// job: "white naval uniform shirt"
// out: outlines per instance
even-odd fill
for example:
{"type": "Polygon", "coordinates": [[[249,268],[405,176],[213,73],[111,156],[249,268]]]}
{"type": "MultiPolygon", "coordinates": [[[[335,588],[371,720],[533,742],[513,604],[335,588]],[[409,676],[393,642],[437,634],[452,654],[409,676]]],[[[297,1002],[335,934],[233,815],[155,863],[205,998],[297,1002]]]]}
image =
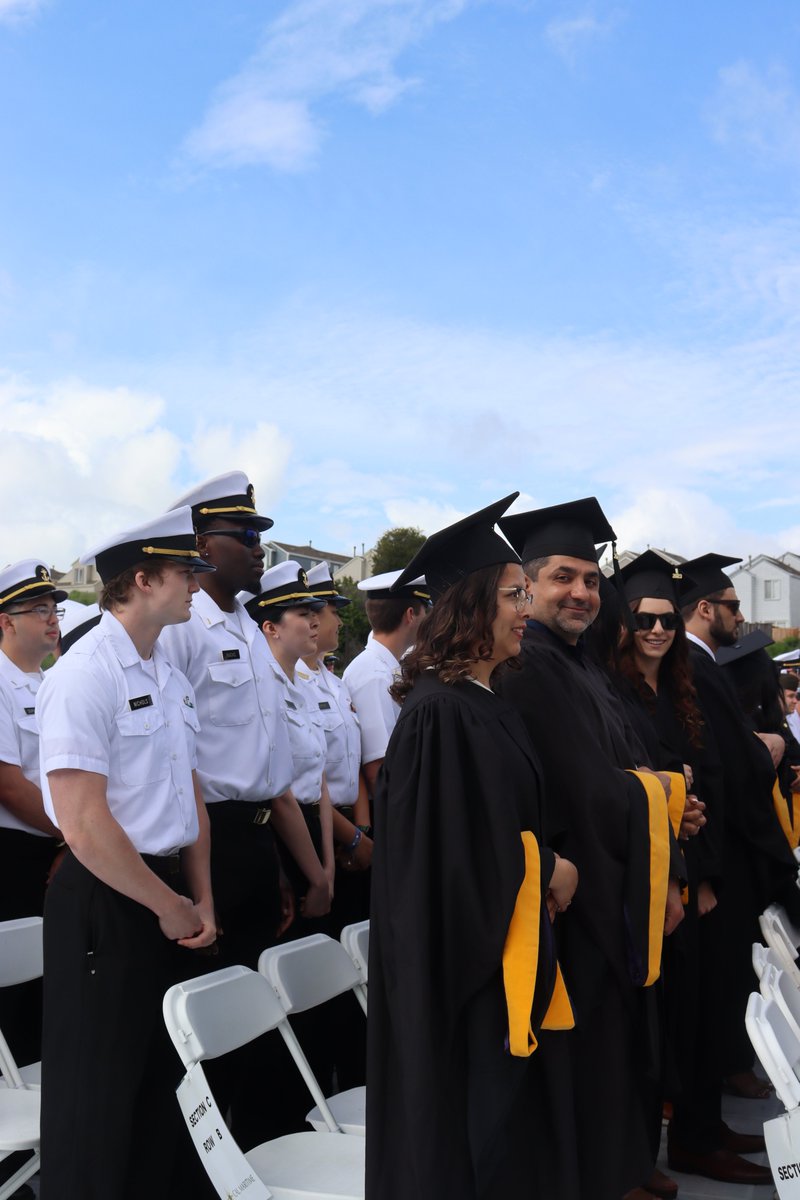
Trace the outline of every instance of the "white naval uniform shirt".
{"type": "Polygon", "coordinates": [[[46,773],[59,769],[78,769],[106,776],[108,808],[140,854],[168,855],[197,840],[199,830],[192,776],[195,760],[195,738],[199,728],[193,691],[187,679],[168,662],[156,642],[151,660],[143,661],[123,625],[109,612],[47,672],[37,698],[43,800],[47,815],[57,824],[46,773]]]}
{"type": "Polygon", "coordinates": [[[281,685],[275,680],[264,635],[237,599],[233,613],[225,613],[202,588],[193,598],[190,622],[164,628],[158,642],[169,660],[188,677],[194,689],[202,732],[197,745],[198,777],[207,804],[229,799],[262,803],[283,794],[291,785],[294,769],[281,685]]]}
{"type": "Polygon", "coordinates": [[[346,684],[321,664],[316,672],[303,664],[297,663],[295,677],[307,684],[312,694],[311,706],[316,705],[319,719],[326,741],[325,774],[332,805],[336,807],[355,805],[358,793],[361,747],[360,727],[346,684]]]}
{"type": "MultiPolygon", "coordinates": [[[[36,696],[44,676],[43,672],[25,673],[0,649],[0,762],[18,766],[27,780],[40,789],[39,740],[35,714],[36,696]]],[[[49,835],[24,823],[0,803],[0,827],[17,830],[44,837],[49,835]]]]}
{"type": "Polygon", "coordinates": [[[272,676],[281,690],[283,704],[287,719],[293,766],[292,792],[301,805],[320,801],[322,779],[325,768],[325,736],[319,721],[318,713],[313,704],[314,697],[307,685],[299,680],[292,682],[285,673],[264,639],[272,676]]]}
{"type": "Polygon", "coordinates": [[[400,664],[391,652],[372,637],[366,647],[349,665],[344,672],[343,676],[358,714],[361,729],[362,763],[366,764],[385,757],[389,739],[400,712],[400,707],[390,696],[388,690],[399,673],[400,664]]]}

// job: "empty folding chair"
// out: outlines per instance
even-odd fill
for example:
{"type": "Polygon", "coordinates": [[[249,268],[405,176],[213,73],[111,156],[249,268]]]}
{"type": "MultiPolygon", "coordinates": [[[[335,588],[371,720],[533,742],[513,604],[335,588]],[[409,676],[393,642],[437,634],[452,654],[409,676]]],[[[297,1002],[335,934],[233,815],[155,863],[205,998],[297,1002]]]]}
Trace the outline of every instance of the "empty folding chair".
{"type": "Polygon", "coordinates": [[[800,1103],[800,1042],[794,1034],[774,998],[767,999],[759,993],[751,993],[746,1012],[746,1028],[756,1054],[774,1087],[777,1095],[787,1110],[797,1108],[800,1103]]]}
{"type": "MultiPolygon", "coordinates": [[[[260,955],[258,966],[260,972],[269,980],[287,1016],[307,1011],[351,990],[357,994],[362,978],[342,944],[322,934],[316,934],[268,949],[260,955]]],[[[366,1111],[366,1089],[362,1085],[336,1094],[307,1113],[306,1120],[316,1129],[330,1128],[329,1112],[341,1132],[363,1137],[365,1133],[366,1111]]],[[[320,1086],[314,1078],[317,1091],[320,1086]]]]}
{"type": "Polygon", "coordinates": [[[794,984],[800,988],[800,967],[797,962],[798,948],[800,935],[791,924],[783,907],[776,904],[768,906],[758,919],[762,934],[767,944],[775,953],[781,962],[782,968],[788,972],[794,984]]]}
{"type": "Polygon", "coordinates": [[[362,1200],[364,1193],[364,1141],[330,1132],[308,1132],[292,1134],[261,1144],[244,1154],[226,1127],[200,1064],[238,1048],[285,1023],[285,1015],[271,987],[261,975],[239,965],[172,986],[164,997],[163,1011],[167,1029],[187,1072],[178,1089],[178,1097],[187,1127],[206,1171],[221,1198],[243,1194],[258,1200],[271,1196],[278,1200],[362,1200]]]}
{"type": "Polygon", "coordinates": [[[760,981],[760,992],[765,999],[775,1001],[784,1017],[796,1041],[800,1044],[800,992],[794,986],[786,973],[781,968],[770,965],[765,970],[760,981]]]}
{"type": "Polygon", "coordinates": [[[783,970],[783,963],[774,950],[757,942],[752,945],[752,961],[754,970],[757,977],[760,981],[765,970],[769,966],[774,966],[783,970]]]}
{"type": "MultiPolygon", "coordinates": [[[[16,1151],[34,1151],[33,1155],[11,1177],[0,1184],[0,1200],[6,1200],[28,1179],[37,1173],[40,1165],[39,1152],[40,1094],[38,1086],[39,1064],[19,1069],[3,1034],[0,1030],[0,1071],[3,1085],[0,1089],[0,1162],[16,1151]]],[[[32,917],[0,922],[0,987],[13,986],[42,975],[42,917],[32,917]]]]}
{"type": "Polygon", "coordinates": [[[367,1015],[368,982],[369,930],[369,919],[364,921],[346,926],[341,930],[340,941],[353,962],[361,977],[361,982],[356,991],[357,997],[367,1015]]]}

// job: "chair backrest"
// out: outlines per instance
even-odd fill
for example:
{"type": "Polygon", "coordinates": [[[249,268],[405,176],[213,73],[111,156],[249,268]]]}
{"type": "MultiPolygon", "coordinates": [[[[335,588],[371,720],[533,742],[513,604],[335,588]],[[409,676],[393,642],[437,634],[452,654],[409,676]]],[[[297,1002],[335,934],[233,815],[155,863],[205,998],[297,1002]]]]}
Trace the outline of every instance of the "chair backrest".
{"type": "Polygon", "coordinates": [[[772,966],[782,969],[782,963],[775,951],[768,947],[756,942],[752,947],[752,962],[756,976],[760,980],[765,970],[768,966],[772,966]]]}
{"type": "Polygon", "coordinates": [[[265,950],[259,957],[258,968],[275,990],[284,1011],[288,1014],[305,1011],[359,986],[361,979],[353,962],[341,944],[322,934],[317,934],[265,950]]]}
{"type": "Polygon", "coordinates": [[[40,977],[43,972],[42,919],[39,915],[0,922],[0,987],[12,986],[40,977]]]}
{"type": "Polygon", "coordinates": [[[340,939],[343,946],[361,974],[363,983],[368,983],[369,933],[370,923],[368,919],[361,922],[349,925],[342,929],[340,939]]]}
{"type": "Polygon", "coordinates": [[[770,905],[759,917],[759,923],[763,937],[770,949],[774,951],[783,969],[788,971],[800,986],[800,967],[797,962],[797,951],[778,910],[780,906],[770,905]]]}
{"type": "Polygon", "coordinates": [[[171,1038],[182,1061],[187,1068],[203,1060],[215,1058],[242,1046],[264,1033],[276,1028],[284,1019],[284,1012],[273,990],[261,975],[243,966],[233,966],[173,986],[166,992],[163,1003],[164,1020],[171,1038]]]}
{"type": "Polygon", "coordinates": [[[775,999],[765,999],[760,993],[751,993],[746,1012],[746,1028],[755,1052],[787,1111],[800,1106],[800,1081],[796,1072],[800,1067],[800,1043],[793,1033],[775,999]]]}
{"type": "Polygon", "coordinates": [[[800,993],[786,973],[781,968],[770,965],[765,970],[760,981],[760,991],[766,1000],[775,1000],[784,1016],[795,1038],[800,1046],[800,993]]]}

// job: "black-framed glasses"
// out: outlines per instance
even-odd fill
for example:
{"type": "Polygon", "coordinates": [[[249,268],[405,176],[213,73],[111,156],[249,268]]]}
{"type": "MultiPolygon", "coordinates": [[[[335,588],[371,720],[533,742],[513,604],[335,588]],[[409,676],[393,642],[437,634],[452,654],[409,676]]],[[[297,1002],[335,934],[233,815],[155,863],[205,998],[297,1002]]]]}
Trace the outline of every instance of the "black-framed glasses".
{"type": "Polygon", "coordinates": [[[227,530],[210,530],[204,531],[202,536],[225,536],[232,537],[242,543],[249,548],[253,548],[260,544],[260,532],[256,530],[248,528],[243,529],[227,530]]]}
{"type": "Polygon", "coordinates": [[[6,614],[11,616],[24,615],[36,615],[41,621],[49,621],[54,614],[60,621],[63,617],[66,610],[62,607],[57,607],[40,604],[26,609],[10,611],[6,614]]]}
{"type": "Polygon", "coordinates": [[[517,612],[523,612],[528,604],[532,602],[532,596],[528,593],[524,587],[502,587],[498,588],[498,592],[508,595],[514,603],[515,608],[517,612]]]}
{"type": "Polygon", "coordinates": [[[656,623],[660,622],[663,631],[674,631],[679,628],[682,620],[680,614],[674,611],[661,614],[643,611],[632,612],[635,629],[640,632],[651,631],[655,628],[656,623]]]}
{"type": "Polygon", "coordinates": [[[739,613],[740,609],[740,602],[738,599],[734,600],[728,599],[708,599],[709,603],[722,605],[729,609],[730,612],[735,615],[739,613]]]}

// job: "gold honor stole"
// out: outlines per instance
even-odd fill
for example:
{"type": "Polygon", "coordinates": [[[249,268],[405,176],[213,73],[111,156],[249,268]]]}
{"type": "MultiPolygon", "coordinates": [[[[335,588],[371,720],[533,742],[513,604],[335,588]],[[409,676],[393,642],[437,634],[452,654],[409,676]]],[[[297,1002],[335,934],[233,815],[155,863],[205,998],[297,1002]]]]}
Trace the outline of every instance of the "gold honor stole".
{"type": "Polygon", "coordinates": [[[772,793],[775,812],[785,837],[791,849],[795,850],[800,842],[800,814],[798,807],[800,798],[797,793],[791,792],[789,802],[784,796],[780,788],[779,782],[776,775],[773,785],[772,793]]]}
{"type": "MultiPolygon", "coordinates": [[[[538,967],[540,919],[542,901],[540,855],[537,841],[532,831],[521,831],[525,863],[525,872],[516,900],[503,951],[503,974],[508,1016],[510,1054],[519,1057],[529,1057],[539,1045],[532,1028],[531,1017],[538,967]]],[[[541,1028],[550,1030],[566,1030],[574,1027],[574,1018],[560,968],[556,963],[556,978],[553,994],[541,1028]]]]}
{"type": "MultiPolygon", "coordinates": [[[[669,820],[672,827],[675,838],[678,839],[680,835],[680,828],[685,808],[687,791],[685,777],[682,772],[666,772],[671,781],[671,790],[668,805],[669,820]]],[[[683,906],[689,905],[689,889],[687,885],[682,889],[681,898],[683,906]]]]}
{"type": "MultiPolygon", "coordinates": [[[[641,986],[651,986],[660,976],[661,957],[670,857],[669,825],[671,816],[667,803],[664,789],[656,776],[650,773],[631,770],[645,792],[647,806],[645,822],[642,811],[632,809],[629,818],[629,834],[626,892],[627,918],[633,953],[640,977],[633,981],[641,986]]],[[[683,791],[685,803],[685,785],[683,791]]]]}

